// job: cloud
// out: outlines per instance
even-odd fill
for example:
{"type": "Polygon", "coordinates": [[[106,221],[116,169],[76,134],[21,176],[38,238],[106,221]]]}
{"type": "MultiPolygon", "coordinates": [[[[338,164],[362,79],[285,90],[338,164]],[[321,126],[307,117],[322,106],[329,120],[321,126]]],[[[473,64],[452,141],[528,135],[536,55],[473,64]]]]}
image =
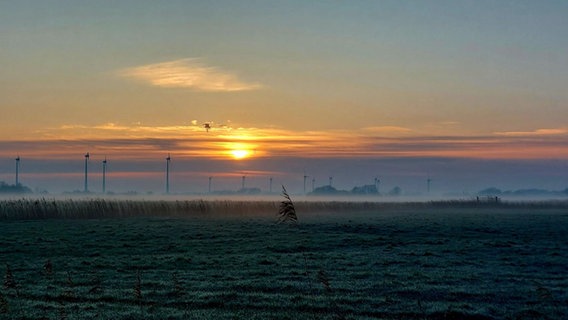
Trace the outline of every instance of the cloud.
{"type": "Polygon", "coordinates": [[[518,131],[502,132],[498,132],[494,133],[497,135],[506,136],[540,136],[561,135],[566,134],[568,133],[568,129],[564,128],[553,128],[551,129],[539,129],[532,131],[518,131]]]}
{"type": "Polygon", "coordinates": [[[198,91],[215,92],[230,92],[254,90],[258,89],[262,87],[259,83],[246,82],[240,79],[234,74],[221,70],[216,67],[207,66],[200,62],[200,59],[192,58],[186,58],[177,60],[157,63],[130,68],[119,71],[118,74],[123,77],[132,78],[143,81],[155,86],[169,88],[186,88],[198,91]]]}
{"type": "Polygon", "coordinates": [[[244,149],[254,152],[253,158],[352,158],[379,158],[400,157],[409,158],[432,157],[458,158],[511,159],[568,159],[568,147],[565,142],[565,129],[543,129],[530,132],[528,136],[511,134],[472,136],[433,135],[429,136],[416,135],[409,129],[398,127],[380,127],[349,130],[298,131],[272,127],[264,128],[245,128],[221,126],[208,131],[198,124],[190,123],[186,125],[156,126],[137,124],[104,123],[99,125],[91,126],[76,124],[67,125],[44,132],[44,138],[37,141],[0,141],[0,156],[10,157],[15,154],[25,155],[20,150],[27,150],[25,156],[41,158],[70,158],[86,151],[124,159],[157,159],[168,153],[180,158],[195,159],[199,158],[214,159],[227,159],[232,151],[244,149]]]}

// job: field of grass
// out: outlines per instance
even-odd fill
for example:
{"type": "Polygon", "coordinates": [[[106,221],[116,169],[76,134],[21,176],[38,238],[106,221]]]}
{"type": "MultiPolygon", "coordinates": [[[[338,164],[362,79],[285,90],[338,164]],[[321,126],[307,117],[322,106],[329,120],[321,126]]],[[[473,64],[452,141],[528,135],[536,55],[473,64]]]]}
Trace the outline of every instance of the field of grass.
{"type": "MultiPolygon", "coordinates": [[[[372,206],[351,208],[346,204],[337,204],[310,211],[307,204],[297,204],[299,225],[276,224],[277,203],[254,204],[248,216],[246,207],[233,206],[240,214],[226,215],[166,215],[159,212],[161,206],[141,208],[144,214],[102,215],[102,220],[88,214],[78,216],[91,219],[18,219],[6,216],[0,221],[0,270],[3,280],[0,296],[0,319],[378,319],[562,319],[568,316],[568,212],[563,208],[475,206],[446,205],[410,206],[372,206]]],[[[160,203],[163,208],[187,204],[160,203]]],[[[229,210],[234,203],[224,203],[224,210],[229,210]]]]}

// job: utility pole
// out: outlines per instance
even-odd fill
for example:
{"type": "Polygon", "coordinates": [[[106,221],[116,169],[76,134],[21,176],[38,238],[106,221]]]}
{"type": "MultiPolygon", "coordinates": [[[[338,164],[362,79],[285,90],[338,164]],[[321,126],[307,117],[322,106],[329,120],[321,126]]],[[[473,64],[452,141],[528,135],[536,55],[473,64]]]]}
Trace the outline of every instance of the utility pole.
{"type": "Polygon", "coordinates": [[[84,192],[87,193],[88,193],[88,161],[90,157],[90,156],[88,152],[83,156],[85,157],[84,174],[84,192]]]}

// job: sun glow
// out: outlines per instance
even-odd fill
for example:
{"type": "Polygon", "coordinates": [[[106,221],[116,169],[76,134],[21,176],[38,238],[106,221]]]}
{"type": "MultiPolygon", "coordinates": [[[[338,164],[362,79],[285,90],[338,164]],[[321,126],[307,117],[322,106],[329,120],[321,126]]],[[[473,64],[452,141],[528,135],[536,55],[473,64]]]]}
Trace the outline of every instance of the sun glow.
{"type": "Polygon", "coordinates": [[[233,157],[233,158],[238,160],[246,158],[250,156],[251,152],[248,150],[231,150],[230,152],[233,157]]]}

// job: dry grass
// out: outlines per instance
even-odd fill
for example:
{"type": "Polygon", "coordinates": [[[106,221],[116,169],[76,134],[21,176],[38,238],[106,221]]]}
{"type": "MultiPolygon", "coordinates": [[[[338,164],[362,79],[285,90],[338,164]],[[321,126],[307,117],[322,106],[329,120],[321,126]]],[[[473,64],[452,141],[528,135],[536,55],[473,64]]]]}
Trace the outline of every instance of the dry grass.
{"type": "Polygon", "coordinates": [[[296,214],[296,210],[294,205],[291,199],[284,186],[282,186],[282,195],[285,199],[280,203],[278,214],[279,213],[278,223],[285,223],[289,222],[295,224],[298,222],[298,218],[296,214]]]}
{"type": "Polygon", "coordinates": [[[454,210],[459,209],[475,210],[491,208],[520,210],[551,209],[568,210],[568,201],[551,201],[509,202],[489,203],[466,200],[394,203],[373,201],[365,202],[335,201],[304,201],[292,203],[289,194],[283,188],[285,200],[279,203],[274,201],[196,200],[135,200],[113,199],[68,199],[64,200],[34,199],[0,200],[0,220],[72,219],[89,219],[139,217],[165,217],[214,216],[218,215],[233,216],[244,216],[259,215],[268,216],[277,209],[282,220],[291,221],[297,220],[296,211],[299,210],[305,213],[344,213],[367,212],[382,212],[391,210],[444,209],[454,210]]]}

